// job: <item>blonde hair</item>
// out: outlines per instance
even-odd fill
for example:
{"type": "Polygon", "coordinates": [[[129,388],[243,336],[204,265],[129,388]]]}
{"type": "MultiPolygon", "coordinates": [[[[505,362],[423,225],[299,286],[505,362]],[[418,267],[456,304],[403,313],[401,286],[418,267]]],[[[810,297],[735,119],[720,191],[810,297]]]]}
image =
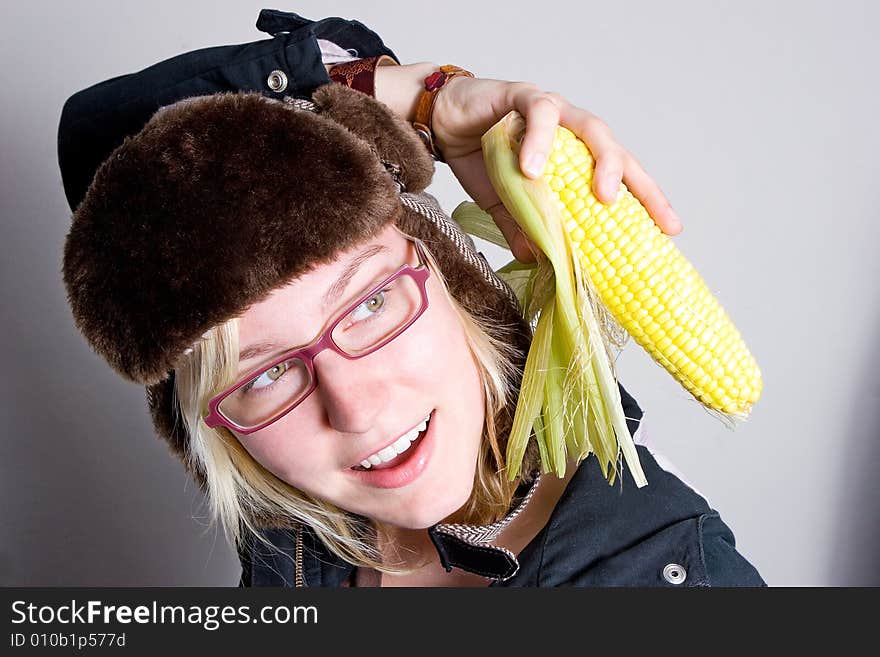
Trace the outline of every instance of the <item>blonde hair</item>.
{"type": "MultiPolygon", "coordinates": [[[[209,400],[234,382],[237,374],[239,345],[237,319],[233,318],[209,331],[175,370],[175,390],[181,418],[190,436],[189,456],[196,467],[205,473],[207,501],[211,519],[222,526],[227,536],[239,547],[249,536],[268,544],[259,527],[261,518],[287,517],[295,524],[307,525],[332,552],[349,563],[391,573],[407,572],[383,560],[378,548],[378,533],[381,529],[364,518],[308,495],[288,484],[259,464],[244,448],[232,433],[224,427],[210,428],[203,421],[209,400]]],[[[523,355],[511,344],[505,328],[467,311],[452,296],[434,257],[424,248],[428,264],[460,320],[480,377],[485,403],[485,420],[472,494],[462,508],[460,523],[487,524],[500,519],[508,511],[515,489],[530,473],[526,467],[518,480],[509,483],[505,471],[501,439],[498,435],[498,419],[514,409],[520,372],[516,363],[523,355]]]]}

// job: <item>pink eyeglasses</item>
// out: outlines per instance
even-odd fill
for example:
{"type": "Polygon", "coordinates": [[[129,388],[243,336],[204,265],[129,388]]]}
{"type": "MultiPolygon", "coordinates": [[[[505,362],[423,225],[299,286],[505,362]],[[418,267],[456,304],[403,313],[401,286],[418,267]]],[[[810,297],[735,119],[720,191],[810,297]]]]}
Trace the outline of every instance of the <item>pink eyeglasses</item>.
{"type": "Polygon", "coordinates": [[[210,400],[209,412],[204,421],[208,427],[224,426],[241,434],[250,434],[266,427],[290,412],[315,390],[317,383],[313,359],[327,348],[351,360],[361,358],[378,350],[400,335],[419,318],[428,306],[426,283],[430,273],[422,246],[418,241],[414,242],[420,264],[416,268],[407,263],[371,289],[345,310],[310,344],[287,353],[268,365],[262,365],[230,388],[210,400]]]}

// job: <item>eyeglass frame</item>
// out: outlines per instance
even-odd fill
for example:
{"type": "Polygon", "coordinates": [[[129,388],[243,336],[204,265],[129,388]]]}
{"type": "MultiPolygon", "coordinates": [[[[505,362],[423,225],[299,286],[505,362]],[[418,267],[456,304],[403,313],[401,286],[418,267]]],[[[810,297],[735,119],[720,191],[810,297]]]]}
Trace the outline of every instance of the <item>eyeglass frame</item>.
{"type": "Polygon", "coordinates": [[[415,244],[419,265],[415,267],[409,263],[403,265],[372,288],[330,321],[329,325],[311,343],[288,352],[268,364],[256,367],[235,384],[212,398],[208,404],[209,413],[202,419],[207,426],[213,428],[221,426],[245,435],[254,433],[274,423],[292,411],[314,392],[318,384],[314,363],[315,356],[328,349],[350,360],[357,360],[373,353],[385,346],[404,333],[425,311],[429,305],[426,284],[431,272],[420,240],[406,238],[415,244]],[[416,281],[421,295],[421,306],[413,317],[389,338],[383,340],[362,353],[355,355],[348,354],[332,339],[332,333],[339,324],[344,319],[359,306],[393,281],[404,275],[409,276],[416,281]],[[219,406],[228,397],[249,383],[258,375],[294,357],[302,361],[310,377],[310,384],[308,388],[296,402],[276,416],[254,427],[242,427],[221,413],[219,406]]]}

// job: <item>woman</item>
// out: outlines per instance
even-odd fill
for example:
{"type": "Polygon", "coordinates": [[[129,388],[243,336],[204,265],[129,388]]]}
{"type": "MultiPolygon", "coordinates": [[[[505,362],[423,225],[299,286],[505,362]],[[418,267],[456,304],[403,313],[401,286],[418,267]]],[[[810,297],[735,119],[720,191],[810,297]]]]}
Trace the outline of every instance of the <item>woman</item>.
{"type": "MultiPolygon", "coordinates": [[[[620,489],[607,485],[594,458],[570,465],[564,479],[540,475],[536,448],[528,450],[520,479],[507,484],[504,455],[530,332],[518,313],[514,297],[425,190],[433,172],[433,160],[408,121],[421,93],[432,95],[428,147],[443,158],[482,207],[496,205],[480,159],[479,137],[502,113],[519,108],[531,125],[522,166],[545,149],[557,120],[577,130],[597,152],[601,174],[618,168],[650,189],[651,184],[590,114],[528,85],[456,77],[438,91],[406,84],[406,67],[395,67],[399,80],[385,87],[381,67],[374,71],[376,97],[388,94],[387,106],[340,84],[318,85],[309,102],[269,99],[259,94],[218,94],[171,103],[105,160],[76,211],[65,248],[64,277],[77,326],[120,374],[145,384],[154,422],[202,485],[215,515],[240,547],[243,585],[337,585],[427,586],[500,585],[763,585],[757,571],[735,551],[732,533],[703,498],[658,466],[645,447],[638,450],[650,486],[639,490],[624,473],[620,489]]],[[[634,433],[642,412],[621,387],[624,409],[634,433]]],[[[510,223],[497,214],[509,240],[516,239],[510,223]]],[[[417,80],[433,65],[414,66],[417,80]]]]}

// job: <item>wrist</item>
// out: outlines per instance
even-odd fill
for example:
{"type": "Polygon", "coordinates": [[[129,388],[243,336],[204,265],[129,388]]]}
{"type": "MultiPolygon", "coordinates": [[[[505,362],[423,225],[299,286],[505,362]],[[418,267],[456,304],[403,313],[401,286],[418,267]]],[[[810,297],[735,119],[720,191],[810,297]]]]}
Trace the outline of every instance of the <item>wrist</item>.
{"type": "Polygon", "coordinates": [[[434,108],[439,94],[444,87],[457,77],[474,77],[473,73],[456,65],[449,64],[441,67],[439,71],[432,72],[424,81],[424,90],[420,96],[416,111],[415,119],[412,123],[413,127],[429,152],[435,160],[442,162],[446,161],[439,143],[435,138],[433,123],[434,108]]]}
{"type": "Polygon", "coordinates": [[[419,100],[424,89],[424,79],[433,72],[439,70],[439,65],[431,62],[421,62],[417,63],[397,66],[388,66],[377,68],[375,76],[375,98],[384,103],[396,114],[408,122],[412,122],[415,118],[419,100]]]}
{"type": "Polygon", "coordinates": [[[341,84],[375,98],[375,80],[376,72],[384,67],[397,67],[398,65],[395,59],[387,55],[381,55],[366,58],[350,60],[330,65],[325,64],[329,78],[334,82],[341,84]]]}

